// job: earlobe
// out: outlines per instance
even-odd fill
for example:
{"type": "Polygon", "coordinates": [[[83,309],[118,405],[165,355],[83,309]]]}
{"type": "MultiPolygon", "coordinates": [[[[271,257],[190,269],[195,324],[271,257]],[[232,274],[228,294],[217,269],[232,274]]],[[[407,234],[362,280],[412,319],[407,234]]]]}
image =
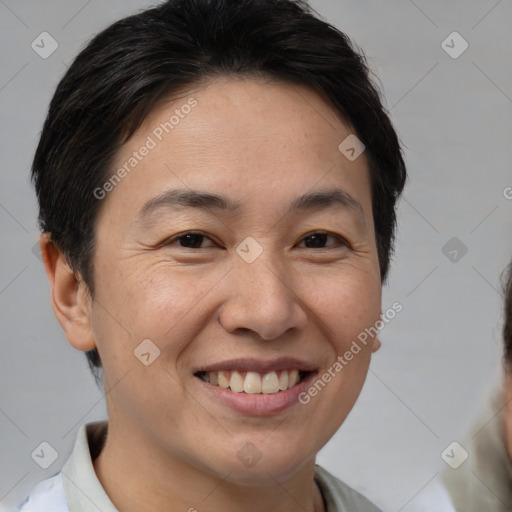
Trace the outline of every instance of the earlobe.
{"type": "MultiPolygon", "coordinates": [[[[373,339],[372,353],[374,353],[378,351],[381,347],[381,342],[378,336],[375,336],[373,339]]],[[[379,317],[379,320],[383,319],[382,318],[382,310],[379,317]]]]}
{"type": "Polygon", "coordinates": [[[91,300],[85,284],[75,276],[64,255],[52,241],[48,232],[40,235],[40,247],[45,269],[49,279],[51,290],[51,301],[54,313],[65,333],[68,340],[73,347],[79,350],[85,351],[94,349],[96,344],[91,327],[91,300]]]}

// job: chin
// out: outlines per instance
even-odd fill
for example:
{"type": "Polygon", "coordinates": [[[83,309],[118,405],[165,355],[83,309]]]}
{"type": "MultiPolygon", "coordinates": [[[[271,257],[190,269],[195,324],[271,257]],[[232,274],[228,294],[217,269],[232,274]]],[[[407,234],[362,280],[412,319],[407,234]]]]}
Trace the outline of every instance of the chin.
{"type": "Polygon", "coordinates": [[[310,461],[313,466],[316,454],[304,453],[304,445],[300,446],[295,443],[291,446],[286,447],[282,444],[270,443],[260,443],[248,441],[243,443],[235,442],[232,446],[242,446],[237,450],[233,450],[230,446],[227,451],[228,456],[223,457],[222,464],[218,464],[213,469],[216,474],[227,475],[230,482],[245,486],[254,487],[275,484],[275,480],[284,481],[290,478],[310,461]]]}

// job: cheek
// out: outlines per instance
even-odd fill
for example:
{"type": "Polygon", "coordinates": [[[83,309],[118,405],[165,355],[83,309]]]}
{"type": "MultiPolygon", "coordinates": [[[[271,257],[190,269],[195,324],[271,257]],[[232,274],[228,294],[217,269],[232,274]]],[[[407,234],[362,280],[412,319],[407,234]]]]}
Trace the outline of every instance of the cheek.
{"type": "Polygon", "coordinates": [[[372,274],[361,273],[357,276],[348,274],[337,279],[332,277],[324,280],[317,284],[310,296],[314,309],[319,321],[330,330],[326,335],[333,341],[339,351],[343,350],[364,331],[374,325],[380,317],[381,307],[381,288],[380,279],[372,274]]]}
{"type": "Polygon", "coordinates": [[[169,331],[199,303],[204,292],[210,288],[208,279],[199,279],[193,275],[168,268],[153,268],[147,265],[141,267],[133,266],[120,270],[112,269],[112,276],[108,285],[104,287],[105,293],[105,300],[111,307],[117,318],[124,321],[130,328],[131,334],[135,337],[159,338],[169,331]]]}
{"type": "Polygon", "coordinates": [[[133,272],[112,268],[109,277],[99,291],[94,318],[94,330],[100,352],[118,369],[117,373],[134,364],[139,365],[132,353],[143,340],[149,339],[158,347],[166,359],[174,360],[197,333],[211,313],[207,295],[212,293],[220,278],[215,272],[205,276],[200,272],[187,272],[169,268],[167,264],[155,267],[133,268],[133,272]]]}
{"type": "Polygon", "coordinates": [[[313,301],[318,324],[324,326],[324,334],[327,338],[332,352],[326,367],[322,369],[317,378],[326,384],[315,381],[307,391],[313,407],[319,424],[323,425],[325,437],[321,439],[326,442],[336,431],[349,413],[357,399],[366,378],[372,350],[372,336],[375,336],[375,324],[380,317],[381,307],[381,280],[372,273],[363,273],[356,275],[327,280],[322,287],[317,286],[313,301]]]}

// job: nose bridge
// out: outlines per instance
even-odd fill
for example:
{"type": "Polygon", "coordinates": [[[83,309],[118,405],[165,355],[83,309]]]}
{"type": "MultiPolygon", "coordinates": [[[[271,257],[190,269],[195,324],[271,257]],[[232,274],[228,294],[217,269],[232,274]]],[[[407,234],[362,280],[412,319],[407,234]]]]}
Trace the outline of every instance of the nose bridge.
{"type": "Polygon", "coordinates": [[[293,327],[300,328],[304,327],[307,318],[298,298],[293,291],[291,282],[287,282],[287,276],[279,262],[269,251],[265,250],[250,263],[243,258],[238,256],[233,271],[229,297],[221,315],[221,322],[226,330],[232,332],[238,329],[250,330],[255,332],[264,339],[271,339],[279,336],[293,327]]]}
{"type": "Polygon", "coordinates": [[[286,278],[283,271],[279,267],[275,259],[269,258],[265,256],[261,256],[257,260],[250,264],[242,263],[238,264],[239,279],[245,283],[242,287],[242,291],[243,295],[247,295],[255,303],[263,302],[263,304],[275,302],[283,303],[288,302],[291,298],[292,293],[289,287],[291,283],[286,284],[286,278]]]}

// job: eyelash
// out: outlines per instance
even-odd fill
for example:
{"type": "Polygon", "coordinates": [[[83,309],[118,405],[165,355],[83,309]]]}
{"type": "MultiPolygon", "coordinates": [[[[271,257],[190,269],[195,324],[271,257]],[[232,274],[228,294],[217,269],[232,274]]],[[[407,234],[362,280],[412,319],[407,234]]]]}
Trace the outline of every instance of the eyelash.
{"type": "MultiPolygon", "coordinates": [[[[300,243],[307,239],[315,235],[325,235],[332,238],[336,240],[336,244],[328,246],[316,248],[317,249],[324,249],[337,248],[341,246],[350,247],[350,244],[342,237],[333,233],[325,231],[313,231],[301,238],[300,243]]],[[[195,235],[209,240],[213,243],[215,243],[211,238],[204,234],[200,232],[193,231],[189,231],[181,234],[170,239],[161,244],[161,246],[171,246],[175,245],[182,239],[189,235],[195,235]]],[[[185,249],[203,249],[205,248],[186,247],[177,245],[178,247],[185,249]]],[[[316,249],[309,247],[304,247],[307,249],[316,249]]]]}

